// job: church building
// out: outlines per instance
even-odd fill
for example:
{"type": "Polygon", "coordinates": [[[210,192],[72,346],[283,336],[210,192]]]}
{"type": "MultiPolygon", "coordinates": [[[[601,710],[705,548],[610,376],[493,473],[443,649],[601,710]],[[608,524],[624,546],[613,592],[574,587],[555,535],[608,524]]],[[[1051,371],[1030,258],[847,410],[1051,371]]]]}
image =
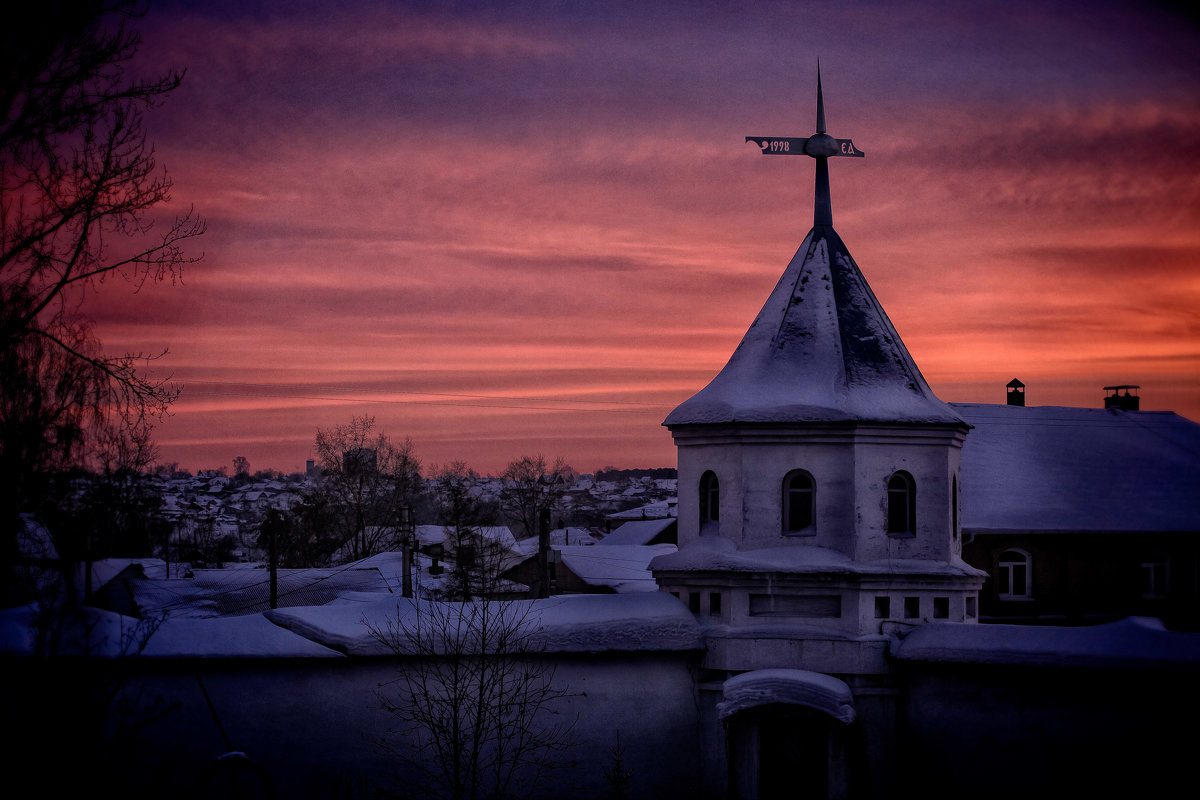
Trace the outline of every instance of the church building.
{"type": "Polygon", "coordinates": [[[961,633],[980,627],[981,595],[988,573],[963,561],[963,451],[973,427],[959,410],[935,397],[833,225],[828,159],[864,156],[852,141],[826,134],[822,90],[818,74],[816,134],[808,138],[748,137],[767,155],[806,155],[816,160],[815,222],[732,356],[716,378],[665,418],[678,450],[678,552],[654,559],[650,566],[661,588],[684,601],[705,627],[699,679],[704,785],[728,787],[728,796],[746,798],[892,796],[911,754],[900,741],[924,725],[936,731],[938,711],[909,712],[911,675],[897,667],[897,643],[930,623],[957,623],[961,633]]]}

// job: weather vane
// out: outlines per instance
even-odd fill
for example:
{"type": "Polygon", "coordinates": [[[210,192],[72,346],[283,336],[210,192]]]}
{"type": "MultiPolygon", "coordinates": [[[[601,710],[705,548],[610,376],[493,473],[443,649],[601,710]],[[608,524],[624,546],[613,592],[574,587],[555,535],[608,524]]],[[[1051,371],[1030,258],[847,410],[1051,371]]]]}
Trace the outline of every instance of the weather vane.
{"type": "Polygon", "coordinates": [[[864,153],[856,147],[851,139],[837,139],[827,134],[825,119],[819,61],[818,63],[817,111],[816,134],[810,137],[779,137],[747,136],[745,141],[757,143],[764,155],[806,155],[817,160],[816,189],[814,209],[814,226],[832,226],[832,216],[827,159],[831,157],[864,157],[864,153]]]}

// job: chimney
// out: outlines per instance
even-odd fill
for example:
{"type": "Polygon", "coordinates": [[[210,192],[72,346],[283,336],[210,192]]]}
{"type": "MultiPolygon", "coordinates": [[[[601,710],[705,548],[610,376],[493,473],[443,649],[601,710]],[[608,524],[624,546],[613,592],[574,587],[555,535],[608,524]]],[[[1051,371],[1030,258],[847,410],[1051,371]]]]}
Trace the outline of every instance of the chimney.
{"type": "Polygon", "coordinates": [[[1105,409],[1116,409],[1124,411],[1138,411],[1140,406],[1140,399],[1136,393],[1140,387],[1135,385],[1104,386],[1105,393],[1104,404],[1105,409]]]}
{"type": "Polygon", "coordinates": [[[1007,405],[1025,407],[1025,385],[1015,377],[1006,385],[1007,391],[1007,405]]]}

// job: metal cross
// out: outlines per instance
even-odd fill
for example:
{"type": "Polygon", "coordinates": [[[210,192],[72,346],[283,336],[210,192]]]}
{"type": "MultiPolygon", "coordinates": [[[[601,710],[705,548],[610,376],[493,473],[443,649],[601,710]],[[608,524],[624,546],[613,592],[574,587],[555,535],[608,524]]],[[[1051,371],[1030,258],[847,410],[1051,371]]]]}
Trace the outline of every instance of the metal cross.
{"type": "Polygon", "coordinates": [[[817,112],[816,134],[808,138],[747,136],[745,141],[757,143],[764,155],[806,155],[817,160],[816,191],[814,207],[814,225],[832,225],[832,218],[827,159],[831,157],[864,157],[865,153],[856,147],[851,139],[838,139],[826,134],[826,128],[819,62],[818,65],[817,112]]]}

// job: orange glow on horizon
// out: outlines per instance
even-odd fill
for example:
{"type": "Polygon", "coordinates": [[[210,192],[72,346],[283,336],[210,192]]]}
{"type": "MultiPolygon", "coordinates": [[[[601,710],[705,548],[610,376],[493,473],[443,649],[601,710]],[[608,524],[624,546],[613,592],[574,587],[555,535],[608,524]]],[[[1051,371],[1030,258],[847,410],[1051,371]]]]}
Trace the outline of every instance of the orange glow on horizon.
{"type": "Polygon", "coordinates": [[[185,387],[172,415],[156,431],[161,459],[192,469],[221,466],[242,454],[257,468],[301,469],[316,430],[367,412],[394,438],[409,436],[427,464],[460,459],[487,473],[528,452],[567,456],[576,468],[674,465],[674,450],[661,419],[720,371],[812,224],[812,161],[762,158],[743,138],[753,132],[806,135],[811,127],[819,48],[830,133],[853,138],[867,156],[831,164],[834,223],[933,389],[946,401],[1003,402],[1003,385],[1015,376],[1029,384],[1030,403],[1098,406],[1104,384],[1140,383],[1144,409],[1168,408],[1200,421],[1200,119],[1195,40],[1162,9],[1114,11],[1128,24],[1099,26],[1063,3],[1038,3],[1038,32],[1010,5],[985,26],[975,14],[884,4],[851,21],[789,7],[716,9],[701,19],[668,19],[646,29],[640,3],[599,16],[563,8],[515,13],[350,3],[335,13],[315,7],[227,20],[204,8],[149,13],[143,38],[145,62],[187,65],[187,80],[166,105],[146,117],[156,152],[175,182],[166,218],[193,206],[208,222],[203,258],[177,286],[102,285],[84,304],[109,352],[171,352],[150,370],[185,387]]]}

